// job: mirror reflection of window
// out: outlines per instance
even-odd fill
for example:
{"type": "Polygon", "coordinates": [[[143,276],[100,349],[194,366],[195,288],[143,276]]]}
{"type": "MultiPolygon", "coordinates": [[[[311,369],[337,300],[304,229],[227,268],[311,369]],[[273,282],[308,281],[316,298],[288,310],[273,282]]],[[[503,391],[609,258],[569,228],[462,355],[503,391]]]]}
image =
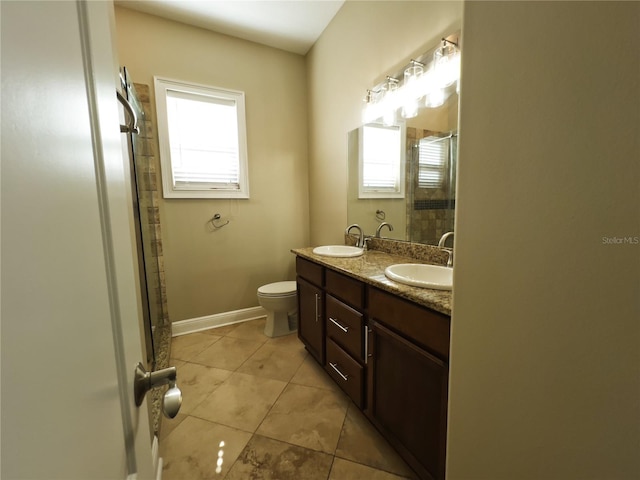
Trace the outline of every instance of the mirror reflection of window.
{"type": "Polygon", "coordinates": [[[450,148],[450,137],[439,137],[431,136],[420,139],[419,144],[418,171],[418,188],[441,188],[444,182],[448,156],[450,148]]]}
{"type": "Polygon", "coordinates": [[[359,198],[404,198],[405,128],[404,124],[399,125],[387,126],[380,124],[366,124],[360,128],[359,189],[359,198]]]}

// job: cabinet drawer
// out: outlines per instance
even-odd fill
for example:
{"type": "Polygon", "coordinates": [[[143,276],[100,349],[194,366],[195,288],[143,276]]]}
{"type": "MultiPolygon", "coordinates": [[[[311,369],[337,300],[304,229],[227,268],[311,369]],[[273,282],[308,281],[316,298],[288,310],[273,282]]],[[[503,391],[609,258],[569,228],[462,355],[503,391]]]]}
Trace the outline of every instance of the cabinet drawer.
{"type": "Polygon", "coordinates": [[[359,408],[363,408],[363,367],[351,357],[335,343],[331,339],[327,339],[326,344],[326,363],[325,367],[330,375],[353,401],[359,408]]]}
{"type": "Polygon", "coordinates": [[[298,256],[296,259],[296,269],[297,275],[302,277],[314,284],[321,287],[324,285],[324,271],[323,267],[315,263],[308,260],[302,258],[298,256]]]}
{"type": "Polygon", "coordinates": [[[363,331],[363,314],[353,309],[330,295],[326,295],[326,329],[327,335],[331,338],[353,357],[362,361],[363,331]]]}
{"type": "Polygon", "coordinates": [[[368,288],[369,317],[379,321],[444,359],[448,361],[449,353],[450,323],[450,317],[419,306],[415,304],[374,288],[368,288]]]}
{"type": "Polygon", "coordinates": [[[358,309],[364,308],[364,284],[359,281],[331,270],[326,270],[326,290],[334,296],[358,309]]]}

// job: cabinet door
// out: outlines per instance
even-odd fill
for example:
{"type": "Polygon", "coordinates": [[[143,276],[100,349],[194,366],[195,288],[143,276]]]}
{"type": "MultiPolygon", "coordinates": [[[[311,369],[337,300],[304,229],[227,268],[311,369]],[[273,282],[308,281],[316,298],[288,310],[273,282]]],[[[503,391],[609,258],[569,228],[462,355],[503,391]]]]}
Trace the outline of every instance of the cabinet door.
{"type": "Polygon", "coordinates": [[[315,357],[317,361],[324,365],[324,344],[325,340],[324,327],[324,295],[323,291],[300,277],[297,277],[298,305],[298,337],[306,346],[308,351],[315,357]]]}
{"type": "Polygon", "coordinates": [[[448,369],[445,363],[377,322],[370,321],[369,369],[368,414],[372,421],[398,449],[406,460],[423,478],[444,479],[446,432],[448,369]]]}

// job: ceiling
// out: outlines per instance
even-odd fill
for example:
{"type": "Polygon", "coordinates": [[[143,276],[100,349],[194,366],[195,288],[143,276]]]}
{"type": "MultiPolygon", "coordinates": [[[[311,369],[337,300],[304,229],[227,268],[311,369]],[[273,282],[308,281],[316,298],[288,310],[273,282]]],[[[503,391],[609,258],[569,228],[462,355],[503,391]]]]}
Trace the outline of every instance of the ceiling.
{"type": "Polygon", "coordinates": [[[303,55],[306,54],[344,3],[345,0],[164,0],[115,0],[116,5],[166,18],[191,25],[303,55]]]}

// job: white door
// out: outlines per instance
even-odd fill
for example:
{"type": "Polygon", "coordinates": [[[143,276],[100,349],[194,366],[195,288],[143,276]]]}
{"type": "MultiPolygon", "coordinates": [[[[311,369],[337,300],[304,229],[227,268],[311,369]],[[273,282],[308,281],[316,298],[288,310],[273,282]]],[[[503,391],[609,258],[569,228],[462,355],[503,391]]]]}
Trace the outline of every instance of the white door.
{"type": "Polygon", "coordinates": [[[136,282],[130,189],[122,153],[116,97],[117,69],[112,41],[113,9],[111,2],[1,2],[2,135],[1,140],[1,430],[1,478],[6,479],[123,479],[130,475],[143,479],[154,477],[146,402],[138,410],[133,403],[132,377],[136,363],[143,360],[138,292],[136,282]]]}

